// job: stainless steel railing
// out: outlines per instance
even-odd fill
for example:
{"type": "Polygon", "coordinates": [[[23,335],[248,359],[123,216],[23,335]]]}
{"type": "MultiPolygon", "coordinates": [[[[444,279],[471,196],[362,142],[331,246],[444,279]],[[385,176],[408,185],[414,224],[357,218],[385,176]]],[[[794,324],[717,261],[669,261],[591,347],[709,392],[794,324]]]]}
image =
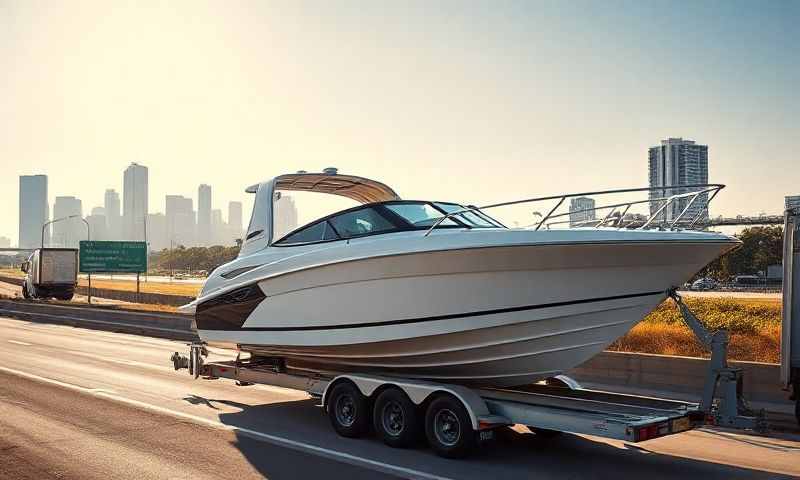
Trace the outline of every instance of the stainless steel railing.
{"type": "MultiPolygon", "coordinates": [[[[651,187],[584,192],[532,198],[492,204],[479,207],[471,207],[451,212],[440,218],[427,230],[424,236],[428,236],[435,229],[446,220],[465,213],[521,204],[549,201],[557,202],[538,223],[529,225],[538,231],[543,225],[550,226],[569,222],[571,220],[548,222],[550,220],[581,213],[596,212],[611,209],[601,220],[591,219],[577,222],[598,228],[610,223],[617,228],[635,228],[642,229],[653,228],[657,219],[664,213],[666,218],[667,208],[684,197],[689,199],[680,213],[669,222],[669,228],[683,227],[692,228],[700,219],[710,203],[726,185],[720,184],[690,184],[665,187],[651,187]],[[557,209],[568,199],[582,197],[643,192],[664,194],[675,189],[681,192],[673,195],[617,203],[556,214],[557,209]],[[643,218],[629,220],[625,225],[625,217],[632,206],[645,203],[658,205],[656,210],[643,218]],[[683,220],[691,208],[700,198],[704,203],[692,220],[683,220]],[[620,209],[618,216],[613,215],[620,209]]],[[[667,221],[656,224],[661,228],[665,227],[667,221]]]]}

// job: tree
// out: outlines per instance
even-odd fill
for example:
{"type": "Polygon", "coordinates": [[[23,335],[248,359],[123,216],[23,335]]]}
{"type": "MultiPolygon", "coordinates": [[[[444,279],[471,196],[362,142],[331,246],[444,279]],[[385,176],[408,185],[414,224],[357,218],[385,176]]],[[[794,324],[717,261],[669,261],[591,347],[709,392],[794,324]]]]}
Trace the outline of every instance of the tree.
{"type": "Polygon", "coordinates": [[[728,281],[737,275],[766,273],[768,265],[780,264],[782,260],[783,238],[783,226],[756,226],[747,228],[735,236],[743,242],[740,247],[720,257],[703,270],[698,276],[709,276],[722,281],[728,281]]]}

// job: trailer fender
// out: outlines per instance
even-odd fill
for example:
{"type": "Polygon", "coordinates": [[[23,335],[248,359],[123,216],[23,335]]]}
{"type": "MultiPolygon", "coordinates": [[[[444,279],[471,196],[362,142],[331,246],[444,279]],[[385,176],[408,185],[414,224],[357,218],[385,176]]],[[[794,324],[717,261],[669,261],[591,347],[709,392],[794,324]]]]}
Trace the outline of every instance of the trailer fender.
{"type": "Polygon", "coordinates": [[[323,407],[327,408],[327,400],[329,391],[337,384],[342,381],[351,381],[365,397],[369,397],[381,387],[389,385],[396,386],[406,393],[411,401],[416,405],[420,405],[434,393],[447,393],[457,398],[465,407],[469,414],[472,426],[477,431],[480,427],[480,419],[495,418],[490,412],[485,402],[475,391],[467,387],[457,385],[443,384],[421,381],[412,381],[394,378],[376,376],[343,374],[336,377],[328,383],[323,394],[323,407]]]}

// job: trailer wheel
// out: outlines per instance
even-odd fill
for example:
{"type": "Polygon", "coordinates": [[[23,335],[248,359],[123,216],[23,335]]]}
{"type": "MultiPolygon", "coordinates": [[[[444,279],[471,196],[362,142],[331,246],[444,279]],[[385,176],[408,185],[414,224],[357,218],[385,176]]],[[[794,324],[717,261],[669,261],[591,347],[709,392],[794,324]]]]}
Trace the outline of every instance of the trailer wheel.
{"type": "Polygon", "coordinates": [[[413,445],[421,436],[421,427],[417,412],[417,408],[404,392],[397,388],[390,387],[379,394],[375,402],[373,413],[373,426],[386,445],[397,448],[405,448],[413,445]]]}
{"type": "Polygon", "coordinates": [[[57,297],[55,297],[59,300],[66,301],[71,301],[74,295],[74,294],[69,293],[71,294],[66,294],[60,295],[57,297]]]}
{"type": "Polygon", "coordinates": [[[450,395],[442,395],[431,402],[428,407],[425,418],[425,430],[427,439],[430,446],[438,455],[448,458],[463,458],[470,454],[477,444],[477,434],[474,430],[468,413],[462,402],[450,395]]]}
{"type": "Polygon", "coordinates": [[[331,392],[328,402],[328,412],[329,418],[333,427],[339,435],[350,438],[357,438],[363,435],[368,430],[369,424],[369,407],[367,399],[361,393],[356,386],[348,382],[343,382],[336,385],[331,392]]]}

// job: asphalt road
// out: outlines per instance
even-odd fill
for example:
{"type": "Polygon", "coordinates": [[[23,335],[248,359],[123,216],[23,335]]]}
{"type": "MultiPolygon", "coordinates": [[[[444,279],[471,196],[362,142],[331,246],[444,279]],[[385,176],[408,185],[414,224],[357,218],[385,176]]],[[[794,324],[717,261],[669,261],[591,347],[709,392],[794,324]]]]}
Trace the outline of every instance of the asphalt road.
{"type": "Polygon", "coordinates": [[[226,380],[193,380],[184,372],[174,372],[167,359],[173,351],[186,349],[181,342],[0,318],[0,478],[311,478],[532,478],[770,478],[800,475],[800,437],[786,434],[770,438],[718,430],[693,431],[634,445],[568,434],[552,439],[539,439],[522,427],[502,431],[497,441],[469,460],[454,461],[440,458],[425,449],[392,450],[373,438],[354,440],[340,438],[333,432],[321,410],[302,392],[264,386],[238,387],[226,380]]]}

